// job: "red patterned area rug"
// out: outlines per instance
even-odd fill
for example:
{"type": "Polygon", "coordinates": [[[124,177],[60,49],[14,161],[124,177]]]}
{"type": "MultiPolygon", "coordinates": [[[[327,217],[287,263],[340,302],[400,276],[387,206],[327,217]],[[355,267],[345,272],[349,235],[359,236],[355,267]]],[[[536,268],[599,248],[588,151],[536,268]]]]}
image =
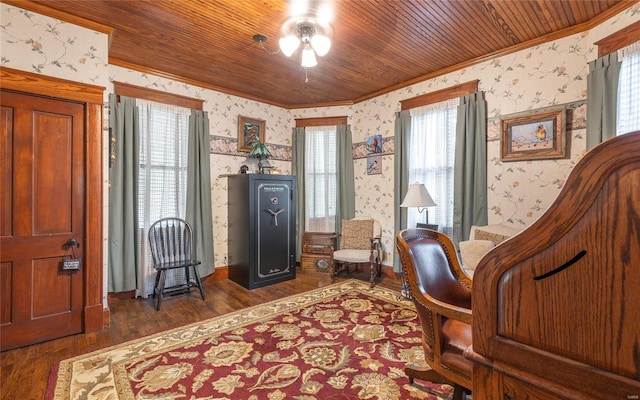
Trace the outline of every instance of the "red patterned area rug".
{"type": "Polygon", "coordinates": [[[447,385],[420,382],[419,386],[410,386],[403,370],[408,363],[424,366],[419,320],[412,302],[400,298],[397,292],[381,287],[370,289],[367,282],[348,280],[322,288],[139,339],[62,361],[53,367],[45,399],[137,399],[284,400],[377,399],[381,400],[444,399],[451,397],[452,388],[447,385]]]}

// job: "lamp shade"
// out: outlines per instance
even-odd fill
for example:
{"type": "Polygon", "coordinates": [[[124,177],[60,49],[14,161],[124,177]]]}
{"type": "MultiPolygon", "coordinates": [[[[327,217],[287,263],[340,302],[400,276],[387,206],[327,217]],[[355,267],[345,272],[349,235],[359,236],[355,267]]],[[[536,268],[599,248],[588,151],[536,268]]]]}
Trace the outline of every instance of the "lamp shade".
{"type": "Polygon", "coordinates": [[[329,51],[331,46],[331,40],[327,37],[323,35],[317,34],[311,38],[311,45],[316,52],[318,56],[322,56],[326,55],[329,51]]]}
{"type": "Polygon", "coordinates": [[[401,207],[429,207],[436,206],[436,204],[428,192],[424,184],[415,183],[410,185],[408,190],[400,206],[401,207]]]}
{"type": "Polygon", "coordinates": [[[310,46],[306,45],[302,53],[301,64],[304,67],[312,67],[317,65],[317,61],[313,50],[310,46]]]}
{"type": "Polygon", "coordinates": [[[292,35],[287,35],[289,36],[284,37],[279,40],[279,45],[282,52],[288,57],[289,57],[295,52],[298,47],[300,43],[300,39],[296,36],[292,35]]]}
{"type": "Polygon", "coordinates": [[[249,154],[250,159],[251,158],[256,158],[260,160],[265,159],[269,159],[267,158],[272,157],[272,155],[264,144],[260,142],[256,142],[251,151],[249,154]]]}

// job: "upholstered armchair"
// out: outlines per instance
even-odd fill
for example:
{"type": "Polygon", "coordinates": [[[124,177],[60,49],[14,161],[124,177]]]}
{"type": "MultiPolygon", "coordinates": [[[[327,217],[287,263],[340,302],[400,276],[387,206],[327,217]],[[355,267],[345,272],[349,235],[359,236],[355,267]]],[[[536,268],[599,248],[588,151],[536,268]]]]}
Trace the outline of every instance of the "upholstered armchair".
{"type": "Polygon", "coordinates": [[[472,387],[472,362],[462,356],[466,349],[472,344],[471,327],[472,314],[471,309],[471,281],[461,268],[454,245],[450,238],[442,233],[425,229],[408,229],[396,233],[396,244],[402,265],[402,269],[412,299],[418,312],[423,333],[422,342],[426,361],[431,370],[421,370],[409,365],[405,371],[412,384],[415,378],[432,382],[451,384],[454,388],[454,400],[461,400],[472,387]]]}
{"type": "Polygon", "coordinates": [[[381,225],[377,220],[366,217],[358,217],[348,220],[342,220],[342,230],[339,236],[339,248],[333,252],[333,262],[330,269],[331,278],[333,282],[341,266],[349,273],[349,264],[368,263],[370,266],[370,286],[373,287],[375,283],[375,278],[381,276],[382,256],[381,239],[382,229],[381,225]]]}

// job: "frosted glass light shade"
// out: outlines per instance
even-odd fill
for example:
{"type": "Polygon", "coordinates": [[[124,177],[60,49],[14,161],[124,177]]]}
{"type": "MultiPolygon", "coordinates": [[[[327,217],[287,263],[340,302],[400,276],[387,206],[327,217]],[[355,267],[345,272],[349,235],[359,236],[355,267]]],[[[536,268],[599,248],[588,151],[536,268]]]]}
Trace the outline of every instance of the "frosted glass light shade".
{"type": "Polygon", "coordinates": [[[310,47],[306,47],[303,51],[302,53],[302,57],[301,64],[303,67],[312,67],[317,65],[317,62],[314,51],[310,47]]]}
{"type": "Polygon", "coordinates": [[[318,56],[322,56],[326,55],[329,51],[331,46],[331,42],[329,38],[323,35],[317,34],[311,38],[311,45],[317,54],[318,56]]]}
{"type": "Polygon", "coordinates": [[[284,37],[279,40],[279,46],[282,52],[288,57],[292,55],[298,47],[300,43],[300,39],[297,36],[291,35],[284,37]]]}

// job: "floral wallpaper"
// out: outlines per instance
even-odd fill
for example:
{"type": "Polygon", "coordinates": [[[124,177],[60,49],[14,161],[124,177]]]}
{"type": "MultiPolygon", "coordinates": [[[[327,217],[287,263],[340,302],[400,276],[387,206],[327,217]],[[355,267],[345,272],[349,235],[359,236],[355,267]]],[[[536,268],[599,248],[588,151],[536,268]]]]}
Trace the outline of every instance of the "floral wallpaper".
{"type": "Polygon", "coordinates": [[[15,7],[1,4],[0,12],[2,16],[0,24],[1,40],[1,54],[0,61],[1,65],[12,68],[100,86],[106,86],[108,82],[107,70],[108,60],[108,38],[105,34],[47,17],[15,7]]]}
{"type": "Polygon", "coordinates": [[[113,80],[202,99],[210,120],[212,195],[215,265],[227,264],[227,223],[226,174],[236,174],[243,163],[255,170],[255,162],[237,151],[237,119],[239,115],[266,120],[266,144],[275,156],[269,163],[286,173],[290,173],[291,133],[296,118],[304,118],[346,115],[353,134],[357,216],[373,216],[382,223],[386,265],[391,263],[394,246],[393,205],[393,143],[395,116],[402,100],[477,79],[488,103],[488,181],[489,223],[505,223],[524,228],[540,216],[557,195],[568,173],[585,151],[586,87],[587,63],[597,57],[596,41],[635,22],[640,20],[640,5],[634,4],[626,10],[590,30],[493,59],[349,106],[327,107],[288,110],[226,94],[107,64],[108,56],[108,37],[104,34],[0,3],[1,21],[1,64],[8,67],[77,81],[105,86],[105,98],[112,89],[113,80]],[[551,106],[564,106],[567,110],[568,155],[567,159],[506,162],[500,162],[500,120],[508,115],[551,106]],[[366,175],[365,137],[379,133],[383,138],[382,174],[366,175]]]}

